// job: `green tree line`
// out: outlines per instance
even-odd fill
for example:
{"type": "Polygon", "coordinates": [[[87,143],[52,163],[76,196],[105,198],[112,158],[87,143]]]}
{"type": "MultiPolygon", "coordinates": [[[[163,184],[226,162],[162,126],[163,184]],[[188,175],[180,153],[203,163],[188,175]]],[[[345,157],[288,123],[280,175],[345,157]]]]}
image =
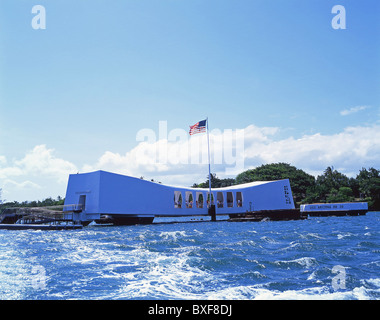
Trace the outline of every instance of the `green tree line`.
{"type": "Polygon", "coordinates": [[[45,199],[41,201],[40,200],[34,201],[26,201],[20,202],[16,201],[10,202],[4,202],[0,200],[0,211],[1,213],[2,209],[16,207],[38,207],[55,206],[59,206],[64,204],[64,198],[58,196],[56,200],[50,197],[45,199]]]}
{"type": "MultiPolygon", "coordinates": [[[[374,168],[362,168],[355,178],[350,178],[331,167],[327,167],[322,174],[316,178],[302,170],[290,165],[286,163],[276,163],[263,165],[254,169],[247,170],[237,175],[235,179],[219,179],[215,174],[211,174],[211,182],[212,188],[222,187],[246,183],[256,181],[268,181],[284,179],[289,179],[293,195],[294,201],[298,207],[301,203],[329,203],[340,202],[363,201],[368,202],[370,210],[380,211],[380,171],[374,168]]],[[[194,184],[193,187],[208,188],[208,178],[205,182],[198,184],[194,184]]]]}

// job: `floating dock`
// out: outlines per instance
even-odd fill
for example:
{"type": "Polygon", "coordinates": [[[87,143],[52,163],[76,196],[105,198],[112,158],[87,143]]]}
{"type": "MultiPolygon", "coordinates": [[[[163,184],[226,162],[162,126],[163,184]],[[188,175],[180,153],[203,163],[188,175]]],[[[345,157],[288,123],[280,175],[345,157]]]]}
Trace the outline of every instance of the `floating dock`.
{"type": "Polygon", "coordinates": [[[13,230],[25,230],[29,229],[38,230],[66,230],[81,229],[84,227],[81,225],[74,225],[66,224],[68,225],[62,224],[63,225],[57,224],[7,224],[0,224],[0,229],[13,230]]]}
{"type": "Polygon", "coordinates": [[[300,210],[303,214],[306,214],[310,216],[348,216],[346,215],[352,216],[365,215],[368,211],[368,202],[348,202],[346,203],[321,203],[309,204],[301,205],[300,210]]]}

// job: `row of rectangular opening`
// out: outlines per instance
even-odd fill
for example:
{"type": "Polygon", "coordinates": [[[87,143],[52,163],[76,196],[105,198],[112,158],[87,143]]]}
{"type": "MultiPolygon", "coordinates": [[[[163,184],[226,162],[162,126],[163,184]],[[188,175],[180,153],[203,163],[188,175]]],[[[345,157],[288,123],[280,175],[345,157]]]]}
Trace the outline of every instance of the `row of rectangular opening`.
{"type": "MultiPolygon", "coordinates": [[[[195,199],[192,191],[185,191],[185,199],[183,204],[182,191],[174,191],[174,208],[198,208],[209,207],[210,201],[210,196],[209,192],[195,192],[195,199]]],[[[234,193],[232,192],[216,192],[216,204],[217,208],[222,208],[226,207],[229,208],[238,207],[242,207],[243,201],[242,192],[239,191],[234,193]]],[[[214,193],[211,191],[211,204],[215,205],[214,197],[214,193]]]]}

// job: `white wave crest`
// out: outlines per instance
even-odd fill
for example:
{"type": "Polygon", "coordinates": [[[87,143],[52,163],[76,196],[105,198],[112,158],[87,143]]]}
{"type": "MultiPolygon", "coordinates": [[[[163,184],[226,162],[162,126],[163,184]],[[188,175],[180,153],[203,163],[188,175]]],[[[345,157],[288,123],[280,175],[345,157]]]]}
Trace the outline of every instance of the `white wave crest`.
{"type": "Polygon", "coordinates": [[[287,261],[275,261],[275,265],[276,264],[280,266],[285,266],[298,265],[306,268],[310,268],[318,265],[318,263],[316,259],[312,257],[304,257],[296,259],[287,261]]]}

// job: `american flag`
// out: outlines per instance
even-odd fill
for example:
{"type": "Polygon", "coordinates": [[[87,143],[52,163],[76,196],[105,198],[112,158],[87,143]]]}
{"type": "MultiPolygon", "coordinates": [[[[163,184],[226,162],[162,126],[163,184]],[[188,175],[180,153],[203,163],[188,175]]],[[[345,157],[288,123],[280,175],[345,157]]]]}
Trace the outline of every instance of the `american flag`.
{"type": "Polygon", "coordinates": [[[190,129],[189,134],[192,135],[197,133],[206,132],[206,121],[208,120],[204,120],[200,121],[194,125],[189,127],[191,128],[190,129]]]}

